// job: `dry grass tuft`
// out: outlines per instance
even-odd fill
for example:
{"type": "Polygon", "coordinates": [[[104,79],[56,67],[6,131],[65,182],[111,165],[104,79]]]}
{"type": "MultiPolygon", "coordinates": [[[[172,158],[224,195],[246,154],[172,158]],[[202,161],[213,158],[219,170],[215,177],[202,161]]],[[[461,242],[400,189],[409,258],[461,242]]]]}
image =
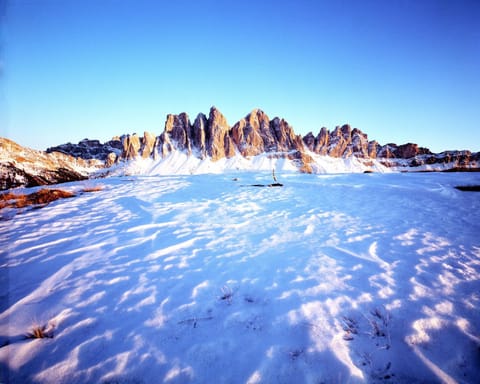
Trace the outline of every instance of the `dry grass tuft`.
{"type": "MultiPolygon", "coordinates": [[[[44,188],[29,194],[23,194],[11,192],[0,193],[0,211],[5,208],[19,209],[31,207],[34,208],[41,208],[56,200],[75,197],[78,193],[57,189],[44,188]]],[[[80,194],[84,193],[101,191],[105,188],[102,184],[97,186],[86,186],[79,192],[80,194]]],[[[16,215],[16,213],[11,214],[11,212],[7,214],[0,212],[0,220],[7,220],[16,215]]]]}
{"type": "Polygon", "coordinates": [[[95,185],[95,184],[88,180],[82,183],[82,189],[80,189],[80,193],[98,192],[104,190],[105,188],[105,186],[101,184],[99,184],[95,185]]]}
{"type": "Polygon", "coordinates": [[[221,288],[221,292],[222,294],[219,299],[225,301],[230,305],[232,302],[234,293],[233,292],[231,288],[226,285],[221,288]]]}
{"type": "Polygon", "coordinates": [[[42,325],[44,326],[34,326],[31,330],[31,331],[26,334],[25,333],[25,338],[28,339],[38,339],[49,338],[53,338],[53,328],[46,325],[42,325]]]}
{"type": "Polygon", "coordinates": [[[83,192],[87,193],[90,192],[96,192],[104,190],[104,186],[102,185],[98,185],[96,186],[91,186],[85,187],[80,191],[83,192]]]}

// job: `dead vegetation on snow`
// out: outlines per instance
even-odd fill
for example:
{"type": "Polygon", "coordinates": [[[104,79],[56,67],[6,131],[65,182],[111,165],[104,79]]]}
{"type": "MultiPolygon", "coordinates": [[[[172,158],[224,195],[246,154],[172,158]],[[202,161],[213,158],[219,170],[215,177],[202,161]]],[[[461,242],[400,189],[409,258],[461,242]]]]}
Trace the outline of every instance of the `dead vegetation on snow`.
{"type": "Polygon", "coordinates": [[[7,208],[23,208],[31,206],[44,206],[50,203],[59,199],[67,198],[71,198],[77,195],[73,193],[68,191],[57,189],[49,189],[45,188],[38,191],[28,194],[18,194],[10,192],[1,195],[0,204],[0,209],[7,208]]]}
{"type": "Polygon", "coordinates": [[[53,338],[54,336],[54,326],[51,324],[48,324],[44,325],[35,325],[29,332],[25,334],[25,339],[34,339],[53,338]]]}
{"type": "Polygon", "coordinates": [[[25,194],[21,193],[7,192],[0,195],[0,209],[9,208],[19,209],[31,207],[36,208],[41,208],[56,200],[76,197],[78,194],[101,191],[103,186],[84,187],[79,193],[76,193],[60,189],[56,189],[44,188],[32,193],[25,194]]]}

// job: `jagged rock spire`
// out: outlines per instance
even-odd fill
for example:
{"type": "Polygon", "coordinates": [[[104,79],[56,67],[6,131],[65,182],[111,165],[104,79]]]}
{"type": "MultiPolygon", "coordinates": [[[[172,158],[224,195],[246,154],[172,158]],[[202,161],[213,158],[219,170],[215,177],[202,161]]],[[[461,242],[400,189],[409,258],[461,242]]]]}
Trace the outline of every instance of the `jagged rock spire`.
{"type": "Polygon", "coordinates": [[[207,142],[207,152],[214,162],[224,157],[232,157],[235,153],[235,147],[231,138],[229,135],[230,128],[225,117],[214,105],[210,110],[207,126],[206,138],[207,142]]]}

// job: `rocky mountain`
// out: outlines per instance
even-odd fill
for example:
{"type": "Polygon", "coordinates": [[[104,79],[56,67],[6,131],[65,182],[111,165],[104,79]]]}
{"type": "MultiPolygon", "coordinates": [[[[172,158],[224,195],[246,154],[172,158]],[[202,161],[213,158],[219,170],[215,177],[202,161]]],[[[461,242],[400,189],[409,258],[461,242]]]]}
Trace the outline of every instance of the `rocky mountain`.
{"type": "MultiPolygon", "coordinates": [[[[49,153],[34,150],[23,147],[12,141],[4,138],[0,138],[0,190],[23,186],[28,187],[87,179],[91,172],[105,166],[101,160],[93,159],[87,160],[81,157],[76,157],[60,152],[49,153]]],[[[81,154],[85,157],[85,152],[81,154]]]]}
{"type": "Polygon", "coordinates": [[[83,140],[77,144],[68,143],[47,149],[46,153],[26,149],[4,138],[0,143],[0,185],[2,189],[23,185],[31,186],[85,178],[94,171],[101,169],[112,169],[133,160],[148,159],[160,163],[179,151],[189,158],[213,162],[232,158],[249,159],[264,155],[269,160],[281,159],[290,162],[293,168],[303,172],[321,172],[326,170],[320,164],[323,159],[341,159],[345,161],[352,159],[356,160],[355,171],[385,170],[392,169],[398,171],[465,169],[480,169],[480,154],[467,151],[449,151],[437,154],[411,143],[400,145],[392,144],[380,145],[360,130],[349,125],[338,126],[331,132],[323,126],[317,135],[310,132],[303,137],[297,135],[287,121],[277,117],[270,119],[261,109],[256,109],[232,126],[217,108],[211,107],[208,117],[200,112],[192,122],[186,113],[167,115],[163,132],[157,136],[146,131],[142,136],[135,134],[119,136],[103,144],[96,140],[83,140]]]}
{"type": "MultiPolygon", "coordinates": [[[[348,124],[341,126],[337,126],[333,132],[329,132],[327,128],[323,127],[316,137],[310,132],[303,139],[305,146],[312,152],[320,155],[341,158],[355,157],[366,159],[376,159],[384,166],[398,170],[406,169],[413,171],[417,168],[424,166],[443,165],[449,165],[449,169],[478,169],[480,166],[480,153],[473,153],[469,151],[447,151],[437,154],[431,152],[428,148],[420,147],[416,144],[410,143],[399,145],[391,143],[382,146],[374,140],[369,141],[367,134],[356,128],[353,129],[348,124]]],[[[434,167],[429,170],[446,170],[441,167],[437,169],[434,167]]]]}
{"type": "Polygon", "coordinates": [[[150,133],[146,132],[141,136],[134,134],[117,137],[106,143],[102,144],[95,140],[84,140],[78,144],[65,144],[47,149],[48,153],[60,152],[85,159],[98,159],[105,162],[107,168],[114,164],[137,158],[146,158],[161,159],[166,157],[174,151],[183,151],[189,155],[202,159],[208,158],[212,161],[217,161],[223,158],[231,158],[237,155],[249,157],[265,153],[271,156],[282,157],[297,161],[299,168],[305,167],[313,160],[306,153],[305,145],[301,136],[295,134],[293,129],[285,120],[277,118],[271,120],[261,109],[256,109],[231,127],[222,113],[216,108],[212,106],[208,117],[202,113],[198,114],[193,123],[186,113],[167,115],[164,131],[157,137],[150,133]]]}

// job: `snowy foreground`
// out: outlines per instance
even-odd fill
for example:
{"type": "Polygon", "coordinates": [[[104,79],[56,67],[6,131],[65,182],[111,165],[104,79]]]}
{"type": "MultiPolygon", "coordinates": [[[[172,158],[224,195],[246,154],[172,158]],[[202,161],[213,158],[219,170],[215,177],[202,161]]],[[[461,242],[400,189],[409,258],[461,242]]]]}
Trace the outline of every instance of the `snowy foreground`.
{"type": "MultiPolygon", "coordinates": [[[[371,383],[479,383],[480,371],[480,193],[456,191],[455,185],[480,184],[480,174],[379,174],[327,175],[277,174],[284,188],[261,188],[248,185],[271,182],[271,174],[246,173],[215,175],[112,178],[87,182],[89,187],[104,185],[102,190],[55,202],[44,208],[26,211],[0,223],[2,297],[0,303],[0,383],[371,383]],[[24,340],[23,336],[35,326],[46,326],[54,338],[24,340]]],[[[74,191],[85,187],[85,183],[72,183],[61,187],[74,191]]]]}

